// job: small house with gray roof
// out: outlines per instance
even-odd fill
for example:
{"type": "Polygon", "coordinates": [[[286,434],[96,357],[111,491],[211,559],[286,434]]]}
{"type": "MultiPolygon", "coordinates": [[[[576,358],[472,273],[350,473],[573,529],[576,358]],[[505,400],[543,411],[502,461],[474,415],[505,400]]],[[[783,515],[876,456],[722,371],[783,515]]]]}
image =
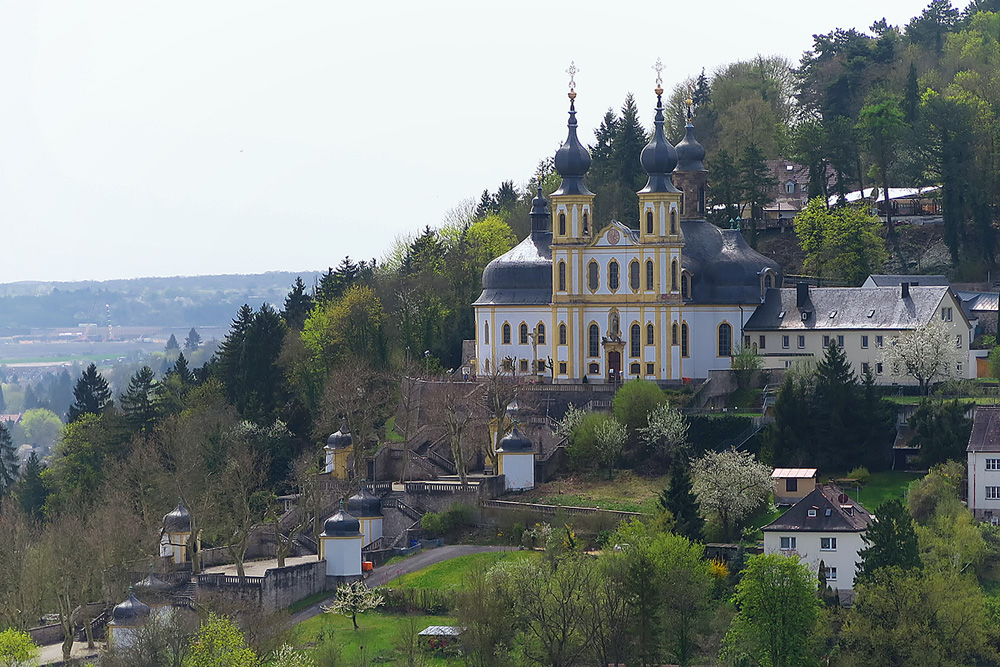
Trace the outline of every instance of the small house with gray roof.
{"type": "Polygon", "coordinates": [[[815,489],[790,508],[780,517],[763,528],[765,553],[797,556],[817,574],[821,561],[826,570],[826,578],[829,585],[842,593],[852,591],[858,566],[862,560],[858,554],[864,545],[862,538],[872,520],[872,515],[863,507],[834,485],[818,485],[815,489]]]}
{"type": "Polygon", "coordinates": [[[787,368],[797,361],[820,362],[831,342],[841,347],[859,376],[871,369],[879,384],[916,384],[914,379],[904,375],[896,375],[882,364],[883,346],[891,344],[892,338],[926,325],[936,317],[946,322],[961,359],[951,371],[951,377],[966,378],[975,377],[976,366],[969,353],[974,329],[955,294],[948,286],[913,286],[907,281],[896,286],[856,288],[813,288],[802,282],[794,288],[778,288],[767,290],[764,301],[749,318],[744,328],[744,344],[753,347],[762,358],[765,370],[787,368]]]}
{"type": "Polygon", "coordinates": [[[995,524],[1000,523],[1000,406],[977,406],[967,449],[968,506],[977,519],[995,524]]]}

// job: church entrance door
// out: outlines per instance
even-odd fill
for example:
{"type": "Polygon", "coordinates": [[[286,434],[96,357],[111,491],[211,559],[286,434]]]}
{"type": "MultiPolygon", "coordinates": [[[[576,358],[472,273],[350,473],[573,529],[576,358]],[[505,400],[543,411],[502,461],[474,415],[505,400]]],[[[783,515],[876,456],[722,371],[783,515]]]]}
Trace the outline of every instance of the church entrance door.
{"type": "Polygon", "coordinates": [[[609,351],[607,355],[608,381],[616,385],[620,380],[621,376],[621,351],[609,351]]]}

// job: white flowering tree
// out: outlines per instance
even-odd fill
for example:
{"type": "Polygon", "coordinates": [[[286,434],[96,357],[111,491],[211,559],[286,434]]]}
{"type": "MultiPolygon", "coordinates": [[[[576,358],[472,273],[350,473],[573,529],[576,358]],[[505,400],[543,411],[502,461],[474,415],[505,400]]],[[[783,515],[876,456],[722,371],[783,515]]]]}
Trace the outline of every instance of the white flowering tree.
{"type": "Polygon", "coordinates": [[[384,602],[384,598],[377,590],[369,589],[364,580],[358,580],[349,584],[341,586],[336,590],[335,598],[332,604],[321,608],[326,613],[337,613],[351,618],[356,631],[358,627],[356,618],[358,614],[381,606],[384,602]]]}
{"type": "Polygon", "coordinates": [[[622,455],[627,437],[627,429],[612,416],[596,425],[595,430],[596,443],[598,448],[599,461],[611,474],[622,455]]]}
{"type": "Polygon", "coordinates": [[[763,504],[768,499],[771,489],[771,468],[757,461],[751,453],[732,448],[721,452],[709,452],[692,462],[693,491],[696,496],[701,514],[707,519],[719,521],[726,539],[731,538],[734,528],[763,504]]]}
{"type": "Polygon", "coordinates": [[[686,443],[689,425],[687,419],[680,410],[666,403],[662,403],[648,413],[647,418],[647,426],[637,429],[643,441],[649,448],[657,453],[671,458],[676,450],[686,443]]]}
{"type": "Polygon", "coordinates": [[[891,338],[887,341],[882,354],[882,362],[886,371],[896,376],[910,376],[918,382],[922,394],[926,395],[932,380],[948,378],[957,373],[957,364],[962,360],[950,327],[947,323],[935,317],[926,325],[891,338]]]}

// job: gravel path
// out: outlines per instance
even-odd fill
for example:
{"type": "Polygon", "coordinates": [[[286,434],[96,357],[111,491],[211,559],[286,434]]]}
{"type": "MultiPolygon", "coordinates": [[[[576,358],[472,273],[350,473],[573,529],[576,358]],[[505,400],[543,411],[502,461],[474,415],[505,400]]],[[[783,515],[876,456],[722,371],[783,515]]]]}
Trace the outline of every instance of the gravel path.
{"type": "MultiPolygon", "coordinates": [[[[415,555],[402,561],[375,568],[365,581],[371,589],[385,585],[400,576],[414,572],[434,564],[460,556],[471,554],[499,551],[510,551],[518,550],[514,547],[482,546],[474,545],[451,545],[422,551],[415,555]]],[[[299,611],[291,616],[290,623],[296,625],[323,612],[319,606],[327,604],[333,596],[332,591],[330,598],[299,611]]]]}

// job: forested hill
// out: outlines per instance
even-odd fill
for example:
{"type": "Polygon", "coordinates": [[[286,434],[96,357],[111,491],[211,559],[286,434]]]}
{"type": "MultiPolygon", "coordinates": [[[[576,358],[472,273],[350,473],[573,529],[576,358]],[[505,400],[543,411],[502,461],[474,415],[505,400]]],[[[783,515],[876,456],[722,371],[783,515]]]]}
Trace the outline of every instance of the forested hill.
{"type": "Polygon", "coordinates": [[[279,308],[296,277],[300,276],[306,284],[311,286],[321,273],[313,271],[299,272],[270,272],[261,274],[142,278],[102,281],[60,282],[23,282],[0,284],[0,331],[70,326],[88,322],[107,324],[109,309],[112,324],[123,326],[227,326],[241,305],[245,303],[258,307],[265,302],[279,308]]]}

